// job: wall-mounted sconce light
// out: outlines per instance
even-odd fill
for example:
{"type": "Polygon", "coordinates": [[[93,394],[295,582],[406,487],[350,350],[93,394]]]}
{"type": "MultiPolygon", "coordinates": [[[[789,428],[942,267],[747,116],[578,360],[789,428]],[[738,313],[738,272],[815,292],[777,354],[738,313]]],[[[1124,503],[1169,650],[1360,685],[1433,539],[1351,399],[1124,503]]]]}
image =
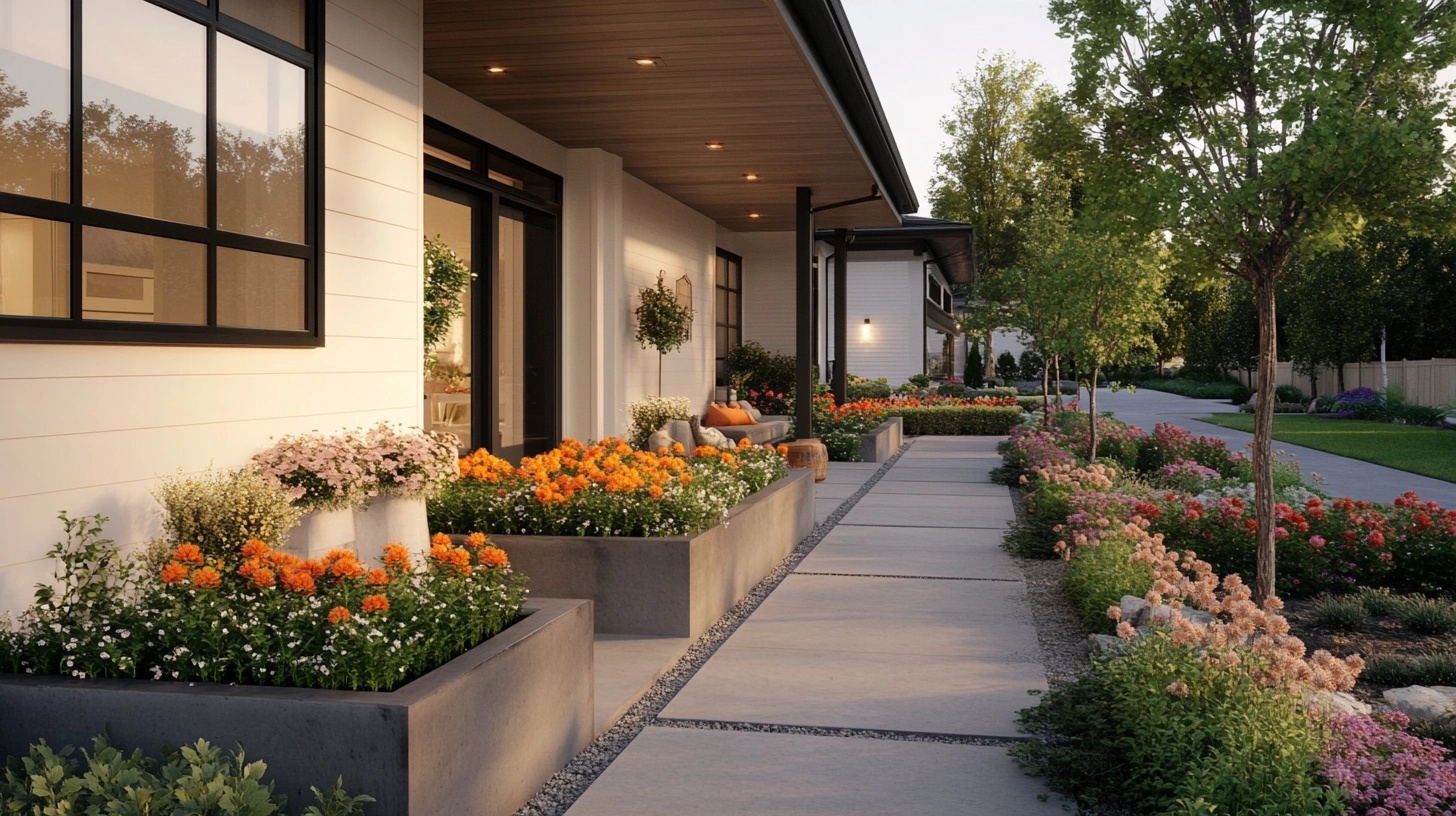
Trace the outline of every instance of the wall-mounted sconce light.
{"type": "Polygon", "coordinates": [[[872,338],[871,318],[865,317],[860,332],[860,336],[861,342],[869,342],[872,338]]]}

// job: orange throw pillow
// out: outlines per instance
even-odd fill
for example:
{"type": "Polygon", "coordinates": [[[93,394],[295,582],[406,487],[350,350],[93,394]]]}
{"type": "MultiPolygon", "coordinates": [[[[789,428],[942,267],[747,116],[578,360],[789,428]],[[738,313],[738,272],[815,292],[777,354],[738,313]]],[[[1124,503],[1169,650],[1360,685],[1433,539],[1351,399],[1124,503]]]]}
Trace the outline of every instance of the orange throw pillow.
{"type": "Polygon", "coordinates": [[[712,427],[718,427],[748,425],[756,424],[746,411],[740,408],[729,408],[714,403],[709,405],[705,425],[712,427]]]}

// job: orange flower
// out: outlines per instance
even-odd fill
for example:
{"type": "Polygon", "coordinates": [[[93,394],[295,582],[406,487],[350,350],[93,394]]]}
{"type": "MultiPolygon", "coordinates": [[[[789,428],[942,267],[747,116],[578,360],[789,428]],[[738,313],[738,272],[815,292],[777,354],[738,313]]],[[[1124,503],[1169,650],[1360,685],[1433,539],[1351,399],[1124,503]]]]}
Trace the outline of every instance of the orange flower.
{"type": "Polygon", "coordinates": [[[353,616],[348,609],[342,606],[336,606],[328,612],[327,619],[330,624],[337,625],[351,620],[353,616]]]}
{"type": "Polygon", "coordinates": [[[193,586],[199,589],[217,589],[221,584],[221,576],[215,568],[207,566],[194,571],[191,577],[193,586]]]}
{"type": "Polygon", "coordinates": [[[672,455],[681,456],[686,452],[684,446],[679,442],[674,442],[671,449],[672,455]]]}
{"type": "Polygon", "coordinates": [[[403,545],[391,542],[384,547],[384,561],[386,568],[400,572],[409,572],[413,570],[413,564],[409,551],[403,545]]]}
{"type": "Polygon", "coordinates": [[[366,614],[377,612],[387,612],[390,607],[389,602],[386,596],[382,594],[376,594],[363,597],[361,608],[362,612],[366,614]]]}
{"type": "Polygon", "coordinates": [[[431,544],[437,546],[449,546],[453,543],[449,535],[442,532],[436,532],[431,538],[431,544]]]}
{"type": "Polygon", "coordinates": [[[649,491],[649,495],[655,499],[663,497],[663,491],[661,487],[654,484],[649,491]]]}
{"type": "Polygon", "coordinates": [[[241,554],[246,558],[261,558],[268,557],[272,552],[270,547],[263,542],[257,539],[250,539],[241,550],[241,554]]]}
{"type": "Polygon", "coordinates": [[[777,453],[781,456],[787,457],[789,452],[788,446],[781,444],[776,449],[777,453]]]}
{"type": "Polygon", "coordinates": [[[309,573],[312,577],[317,578],[324,576],[327,570],[326,565],[321,561],[314,559],[299,561],[299,568],[309,573]]]}
{"type": "Polygon", "coordinates": [[[236,573],[245,578],[251,577],[261,566],[261,562],[256,559],[249,559],[241,564],[236,573]]]}
{"type": "Polygon", "coordinates": [[[312,596],[316,590],[313,575],[307,570],[299,568],[285,570],[280,577],[284,588],[301,595],[312,596]]]}
{"type": "Polygon", "coordinates": [[[470,553],[461,547],[455,547],[437,544],[430,548],[430,560],[440,567],[452,570],[461,575],[470,575],[470,553]]]}
{"type": "Polygon", "coordinates": [[[507,555],[504,550],[493,546],[487,546],[480,551],[479,558],[481,564],[490,568],[502,568],[509,567],[509,561],[507,555]]]}
{"type": "Polygon", "coordinates": [[[355,558],[351,557],[338,559],[328,568],[336,581],[358,578],[366,573],[364,565],[355,558]]]}
{"type": "Polygon", "coordinates": [[[187,567],[180,563],[173,561],[163,567],[161,574],[161,579],[165,585],[174,585],[180,583],[186,580],[188,576],[188,571],[187,567]]]}
{"type": "Polygon", "coordinates": [[[273,587],[276,583],[276,578],[275,574],[272,570],[265,568],[259,568],[253,572],[252,579],[254,586],[261,589],[273,587]]]}
{"type": "Polygon", "coordinates": [[[387,570],[377,568],[370,571],[366,577],[366,581],[369,586],[380,587],[386,586],[392,582],[393,578],[387,570]]]}
{"type": "Polygon", "coordinates": [[[195,544],[189,543],[184,543],[177,548],[173,556],[173,560],[185,564],[202,565],[205,559],[201,550],[195,544]]]}
{"type": "Polygon", "coordinates": [[[353,551],[346,549],[336,548],[328,551],[322,560],[325,567],[330,566],[336,562],[342,560],[356,559],[357,555],[353,551]]]}
{"type": "Polygon", "coordinates": [[[485,534],[481,532],[473,532],[467,536],[465,543],[471,547],[478,548],[485,546],[487,543],[487,538],[485,534]]]}

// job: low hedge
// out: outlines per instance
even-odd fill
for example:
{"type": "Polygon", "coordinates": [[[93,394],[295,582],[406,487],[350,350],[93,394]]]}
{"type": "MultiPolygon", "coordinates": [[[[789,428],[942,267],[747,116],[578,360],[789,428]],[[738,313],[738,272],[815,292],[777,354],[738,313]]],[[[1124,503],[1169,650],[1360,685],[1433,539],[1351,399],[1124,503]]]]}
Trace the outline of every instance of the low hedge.
{"type": "Polygon", "coordinates": [[[886,412],[889,417],[898,416],[904,419],[904,433],[908,435],[1005,435],[1021,421],[1021,409],[1016,407],[963,406],[925,406],[921,407],[893,407],[886,412]]]}

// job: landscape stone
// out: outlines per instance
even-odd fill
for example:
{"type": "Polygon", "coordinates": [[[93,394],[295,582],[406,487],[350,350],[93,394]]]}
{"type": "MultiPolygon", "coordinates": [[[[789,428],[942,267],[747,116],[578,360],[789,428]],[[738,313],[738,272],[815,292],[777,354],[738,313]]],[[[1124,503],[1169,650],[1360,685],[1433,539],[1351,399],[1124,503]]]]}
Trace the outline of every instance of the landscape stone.
{"type": "MultiPolygon", "coordinates": [[[[1174,611],[1169,605],[1160,604],[1155,606],[1144,605],[1135,624],[1139,626],[1146,626],[1152,624],[1171,622],[1174,611]]],[[[1185,605],[1177,609],[1177,615],[1199,625],[1207,625],[1215,620],[1213,615],[1205,611],[1192,608],[1185,605]]]]}
{"type": "Polygon", "coordinates": [[[1407,715],[1413,723],[1431,722],[1441,719],[1448,714],[1452,706],[1452,699],[1439,691],[1425,686],[1412,686],[1403,688],[1390,689],[1384,692],[1382,696],[1391,707],[1407,715]]]}
{"type": "Polygon", "coordinates": [[[1148,605],[1147,601],[1140,597],[1128,595],[1124,595],[1121,599],[1119,606],[1121,611],[1121,619],[1131,623],[1137,620],[1139,616],[1148,605]]]}
{"type": "Polygon", "coordinates": [[[1306,692],[1304,699],[1306,706],[1312,709],[1319,709],[1328,714],[1345,715],[1367,715],[1372,713],[1372,706],[1359,700],[1348,692],[1339,692],[1320,691],[1316,692],[1306,692]]]}

